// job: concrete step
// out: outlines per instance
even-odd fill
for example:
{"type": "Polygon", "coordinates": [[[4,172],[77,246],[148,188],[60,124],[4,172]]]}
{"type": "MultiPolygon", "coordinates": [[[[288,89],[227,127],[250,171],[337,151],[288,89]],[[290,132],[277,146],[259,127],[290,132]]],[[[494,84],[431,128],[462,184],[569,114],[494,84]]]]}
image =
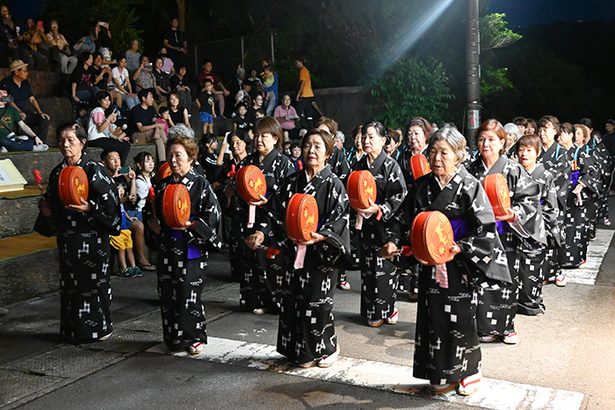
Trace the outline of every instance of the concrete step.
{"type": "MultiPolygon", "coordinates": [[[[32,172],[33,169],[39,169],[44,178],[47,178],[54,167],[64,159],[57,148],[51,148],[45,152],[22,152],[0,153],[0,159],[10,159],[29,184],[34,184],[34,180],[32,172]]],[[[155,156],[155,144],[132,144],[130,153],[128,157],[128,165],[133,166],[133,159],[140,151],[146,151],[155,156]]],[[[99,160],[102,149],[98,148],[88,148],[87,151],[92,158],[99,160]]]]}
{"type": "Polygon", "coordinates": [[[29,185],[24,191],[16,191],[0,194],[0,238],[24,234],[31,233],[38,213],[38,205],[41,195],[37,187],[29,185]]]}
{"type": "Polygon", "coordinates": [[[59,286],[59,265],[55,238],[46,238],[36,234],[26,234],[0,239],[0,306],[31,298],[50,291],[57,290],[59,286]]]}

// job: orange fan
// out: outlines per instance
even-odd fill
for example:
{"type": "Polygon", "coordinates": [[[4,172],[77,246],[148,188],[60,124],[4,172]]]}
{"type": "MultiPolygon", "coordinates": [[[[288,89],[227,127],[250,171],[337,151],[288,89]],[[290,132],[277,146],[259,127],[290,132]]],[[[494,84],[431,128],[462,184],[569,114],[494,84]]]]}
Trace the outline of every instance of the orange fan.
{"type": "Polygon", "coordinates": [[[261,170],[256,165],[246,165],[237,172],[236,182],[238,195],[246,202],[253,202],[261,200],[261,196],[265,195],[267,191],[267,186],[265,177],[261,170]]]}
{"type": "Polygon", "coordinates": [[[81,199],[87,200],[89,192],[89,184],[86,173],[82,167],[76,166],[69,166],[62,169],[59,176],[58,185],[58,190],[60,199],[65,206],[70,205],[81,205],[81,199]]]}
{"type": "Polygon", "coordinates": [[[294,241],[308,241],[312,240],[311,234],[316,232],[318,227],[318,220],[319,216],[317,203],[314,197],[310,195],[297,193],[292,196],[288,203],[286,211],[286,226],[288,237],[294,241]]]}
{"type": "Polygon", "coordinates": [[[156,181],[159,183],[173,173],[168,162],[164,162],[159,168],[157,173],[156,176],[156,181]]]}
{"type": "Polygon", "coordinates": [[[352,208],[359,210],[370,208],[370,200],[375,203],[377,196],[377,188],[375,180],[370,171],[366,170],[360,170],[354,171],[349,175],[347,182],[347,191],[352,208]]]}
{"type": "Polygon", "coordinates": [[[411,156],[409,160],[409,166],[413,177],[415,181],[427,174],[431,172],[430,166],[426,158],[423,154],[419,153],[411,156]]]}
{"type": "Polygon", "coordinates": [[[418,214],[413,221],[411,231],[411,243],[412,251],[417,259],[429,265],[442,264],[450,260],[453,255],[450,250],[455,244],[453,230],[450,222],[444,214],[438,211],[426,211],[418,214]]]}
{"type": "Polygon", "coordinates": [[[509,190],[506,178],[501,174],[497,173],[486,176],[483,181],[483,186],[494,211],[495,216],[504,216],[510,214],[511,204],[510,192],[509,190]]]}
{"type": "Polygon", "coordinates": [[[164,220],[169,227],[176,228],[186,227],[186,223],[190,220],[191,203],[188,189],[182,184],[170,184],[165,189],[163,195],[162,211],[164,220]]]}

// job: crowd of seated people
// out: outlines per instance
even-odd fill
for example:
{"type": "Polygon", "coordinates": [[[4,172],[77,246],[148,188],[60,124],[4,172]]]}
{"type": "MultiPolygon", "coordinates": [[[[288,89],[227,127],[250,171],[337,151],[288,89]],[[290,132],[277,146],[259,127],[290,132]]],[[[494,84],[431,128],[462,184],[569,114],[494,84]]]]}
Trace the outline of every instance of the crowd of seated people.
{"type": "Polygon", "coordinates": [[[3,144],[3,150],[45,149],[50,117],[40,106],[28,81],[29,70],[53,70],[65,75],[66,90],[74,110],[75,117],[88,132],[89,145],[118,152],[122,165],[130,158],[130,143],[155,143],[158,162],[165,159],[164,145],[170,128],[179,125],[191,128],[191,117],[198,118],[204,134],[214,134],[213,119],[233,118],[224,126],[252,139],[254,126],[259,119],[268,115],[276,118],[282,123],[286,141],[299,138],[300,128],[306,128],[292,106],[290,95],[281,100],[278,96],[279,78],[270,59],[262,59],[260,70],[252,69],[247,77],[245,68],[238,66],[236,78],[227,85],[214,71],[213,60],[204,59],[201,70],[192,78],[187,69],[188,50],[186,38],[176,18],[171,19],[169,30],[164,34],[161,47],[157,53],[145,54],[138,39],[131,40],[123,53],[114,53],[112,46],[111,28],[108,22],[96,21],[87,33],[72,44],[61,32],[58,20],[49,20],[47,33],[42,22],[28,17],[22,29],[13,22],[8,7],[2,6],[0,10],[0,66],[4,62],[10,65],[10,75],[2,81],[2,86],[13,100],[9,104],[37,138],[32,138],[32,144],[3,144]]]}

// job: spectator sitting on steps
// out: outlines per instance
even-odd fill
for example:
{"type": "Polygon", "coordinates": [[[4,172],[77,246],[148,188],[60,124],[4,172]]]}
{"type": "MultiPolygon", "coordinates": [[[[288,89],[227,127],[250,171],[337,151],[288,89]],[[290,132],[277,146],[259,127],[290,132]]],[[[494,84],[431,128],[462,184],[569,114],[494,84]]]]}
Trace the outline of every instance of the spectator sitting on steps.
{"type": "Polygon", "coordinates": [[[21,119],[17,110],[8,104],[12,101],[5,88],[0,87],[0,152],[15,151],[44,151],[48,150],[48,146],[42,142],[30,128],[21,119]],[[16,133],[22,131],[27,135],[17,135],[16,133]],[[19,130],[16,128],[18,124],[19,130]]]}
{"type": "Polygon", "coordinates": [[[33,58],[33,62],[34,70],[45,70],[47,67],[47,51],[50,46],[47,41],[42,25],[39,28],[33,18],[28,18],[26,21],[26,29],[22,36],[22,47],[24,47],[33,58]]]}
{"type": "Polygon", "coordinates": [[[27,64],[20,60],[16,60],[11,63],[10,69],[11,75],[3,79],[1,83],[13,100],[10,104],[13,108],[17,110],[21,118],[35,133],[43,142],[46,142],[48,131],[50,117],[47,113],[43,112],[37,100],[34,95],[30,84],[28,80],[29,73],[27,64]]]}
{"type": "Polygon", "coordinates": [[[76,66],[78,62],[77,57],[72,54],[69,44],[63,35],[59,33],[58,20],[50,20],[50,31],[47,35],[47,40],[50,46],[50,55],[52,59],[60,64],[60,71],[64,74],[70,74],[76,66]]]}
{"type": "Polygon", "coordinates": [[[131,110],[130,119],[130,123],[131,127],[134,132],[131,138],[134,142],[140,143],[147,142],[155,142],[159,161],[166,161],[166,155],[165,146],[167,138],[165,133],[166,123],[156,121],[157,114],[154,108],[154,94],[152,88],[139,91],[138,96],[140,103],[131,110]]]}

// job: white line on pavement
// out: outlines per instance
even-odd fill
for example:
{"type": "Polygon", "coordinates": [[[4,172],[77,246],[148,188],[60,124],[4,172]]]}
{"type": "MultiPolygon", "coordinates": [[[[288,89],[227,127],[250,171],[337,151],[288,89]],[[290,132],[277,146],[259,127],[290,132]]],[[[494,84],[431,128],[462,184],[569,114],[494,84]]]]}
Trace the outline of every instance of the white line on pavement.
{"type": "MultiPolygon", "coordinates": [[[[426,386],[425,381],[412,377],[412,367],[353,358],[342,357],[330,368],[314,368],[304,369],[295,367],[287,363],[283,356],[276,352],[276,346],[245,342],[221,338],[209,337],[205,350],[199,355],[191,356],[186,353],[175,353],[176,356],[186,357],[218,363],[227,364],[320,380],[404,394],[415,394],[417,389],[426,386]]],[[[479,392],[467,398],[459,396],[453,392],[446,395],[428,397],[449,402],[498,410],[537,409],[579,409],[584,397],[582,393],[492,379],[484,378],[479,392]]],[[[163,343],[146,350],[151,353],[166,354],[170,353],[163,343]]]]}
{"type": "Polygon", "coordinates": [[[588,243],[587,260],[582,268],[574,269],[563,269],[563,273],[566,275],[567,281],[570,283],[594,285],[605,255],[609,248],[613,236],[615,232],[614,230],[600,229],[596,229],[596,239],[588,243]]]}

